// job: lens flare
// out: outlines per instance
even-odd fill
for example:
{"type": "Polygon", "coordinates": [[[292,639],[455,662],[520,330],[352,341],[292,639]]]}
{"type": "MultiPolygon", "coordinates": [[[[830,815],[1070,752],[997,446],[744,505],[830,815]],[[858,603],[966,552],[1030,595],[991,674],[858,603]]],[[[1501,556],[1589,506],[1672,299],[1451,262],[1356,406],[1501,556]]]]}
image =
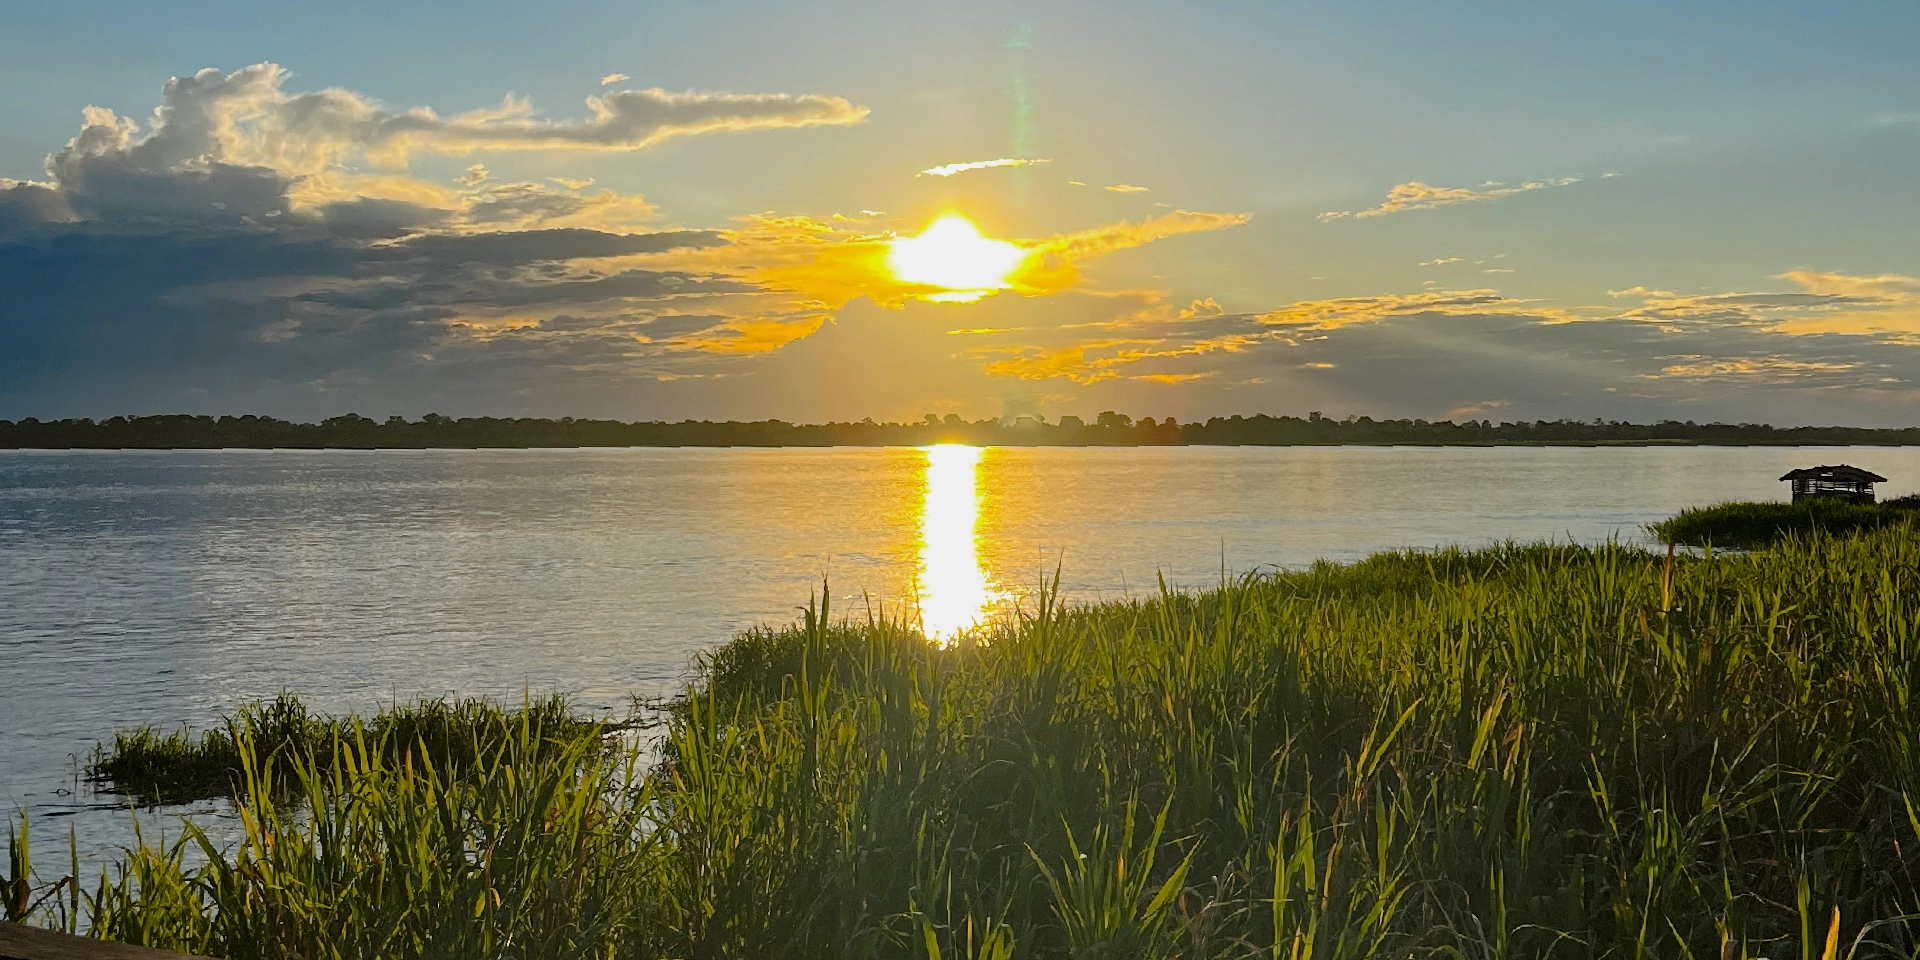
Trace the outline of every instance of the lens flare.
{"type": "Polygon", "coordinates": [[[926,448],[926,491],[922,519],[918,593],[918,603],[923,630],[930,639],[944,643],[980,621],[999,597],[978,557],[976,532],[979,510],[976,476],[982,448],[946,443],[926,448]]]}
{"type": "Polygon", "coordinates": [[[926,295],[923,299],[951,302],[971,302],[996,291],[1011,288],[1010,278],[1028,258],[1030,252],[1011,242],[987,238],[964,216],[949,214],[936,219],[918,236],[892,239],[885,261],[889,270],[900,282],[942,288],[942,292],[926,295]]]}

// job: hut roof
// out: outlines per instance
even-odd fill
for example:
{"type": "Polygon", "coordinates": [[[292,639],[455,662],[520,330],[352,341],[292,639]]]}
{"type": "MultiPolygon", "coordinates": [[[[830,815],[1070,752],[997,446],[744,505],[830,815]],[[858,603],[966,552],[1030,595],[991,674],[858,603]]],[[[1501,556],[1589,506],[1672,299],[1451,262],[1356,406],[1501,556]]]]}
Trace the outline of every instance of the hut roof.
{"type": "Polygon", "coordinates": [[[1872,483],[1887,482],[1886,478],[1860,468],[1844,465],[1826,465],[1792,470],[1781,477],[1780,481],[1801,480],[1827,481],[1845,483],[1872,483]]]}

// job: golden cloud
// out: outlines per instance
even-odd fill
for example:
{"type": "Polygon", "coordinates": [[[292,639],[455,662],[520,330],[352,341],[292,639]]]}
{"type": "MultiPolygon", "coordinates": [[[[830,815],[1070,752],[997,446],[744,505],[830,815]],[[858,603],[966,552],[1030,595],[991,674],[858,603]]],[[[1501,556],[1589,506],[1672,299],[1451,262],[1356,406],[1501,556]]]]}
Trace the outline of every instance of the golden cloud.
{"type": "Polygon", "coordinates": [[[1855,362],[1804,361],[1782,356],[1717,358],[1692,355],[1669,358],[1683,361],[1663,367],[1659,374],[1645,375],[1647,379],[1670,378],[1697,379],[1739,377],[1776,382],[1783,382],[1825,374],[1841,373],[1860,369],[1866,364],[1855,362]]]}
{"type": "Polygon", "coordinates": [[[1564,177],[1526,181],[1513,186],[1493,181],[1473,188],[1436,186],[1419,181],[1403,182],[1391,188],[1387,197],[1379,206],[1359,211],[1332,211],[1320,214],[1319,219],[1324,221],[1354,217],[1364,218],[1384,216],[1400,212],[1429,209],[1463,203],[1490,201],[1515,194],[1576,183],[1578,178],[1564,177]]]}
{"type": "MultiPolygon", "coordinates": [[[[901,308],[908,300],[939,295],[943,289],[901,282],[887,269],[886,256],[895,234],[888,223],[865,217],[824,221],[802,216],[759,215],[745,218],[723,233],[729,243],[723,246],[678,250],[635,258],[648,266],[739,278],[771,293],[791,296],[796,307],[831,312],[862,296],[885,308],[901,308]]],[[[1123,222],[1032,241],[1010,241],[1032,253],[1026,263],[1008,278],[1012,292],[1031,298],[1056,294],[1079,284],[1078,265],[1106,254],[1182,234],[1222,229],[1247,222],[1248,215],[1178,211],[1142,222],[1123,222]]]]}
{"type": "Polygon", "coordinates": [[[1352,325],[1418,315],[1521,315],[1559,322],[1570,322],[1581,318],[1570,311],[1544,306],[1535,301],[1505,297],[1491,288],[1460,291],[1426,291],[1415,293],[1302,301],[1256,316],[1260,323],[1303,330],[1329,330],[1352,325]]]}
{"type": "Polygon", "coordinates": [[[663,341],[667,350],[677,352],[693,351],[718,354],[747,355],[773,352],[793,342],[812,335],[820,329],[828,318],[824,314],[793,318],[749,318],[730,320],[704,330],[663,341]]]}
{"type": "Polygon", "coordinates": [[[1642,304],[1621,314],[1624,318],[1665,325],[1711,324],[1749,326],[1767,332],[1794,335],[1843,334],[1878,336],[1904,340],[1920,339],[1920,278],[1893,274],[1862,276],[1823,271],[1795,270],[1779,276],[1799,286],[1801,291],[1692,295],[1638,287],[1609,292],[1613,295],[1640,297],[1642,304]]]}

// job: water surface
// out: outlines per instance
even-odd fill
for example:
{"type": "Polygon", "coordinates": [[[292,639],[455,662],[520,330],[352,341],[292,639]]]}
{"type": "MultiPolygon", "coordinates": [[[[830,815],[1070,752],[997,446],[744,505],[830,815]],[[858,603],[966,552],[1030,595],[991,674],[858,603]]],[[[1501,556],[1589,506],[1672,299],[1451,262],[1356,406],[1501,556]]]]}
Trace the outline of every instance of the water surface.
{"type": "Polygon", "coordinates": [[[1848,461],[1892,478],[1887,494],[1920,486],[1920,449],[1894,448],[1179,448],[689,449],[478,451],[0,452],[0,752],[0,810],[28,810],[42,838],[78,823],[90,851],[124,839],[124,812],[87,809],[108,799],[75,789],[74,760],[119,726],[206,724],[239,701],[291,689],[323,710],[363,709],[418,696],[568,693],[588,708],[621,710],[629,696],[672,693],[697,653],[750,625],[787,623],[827,575],[840,611],[871,603],[922,611],[931,633],[951,633],[993,604],[1012,601],[1059,565],[1070,598],[1114,597],[1153,591],[1160,574],[1176,585],[1207,585],[1227,571],[1357,558],[1381,549],[1526,539],[1640,539],[1640,525],[1692,504],[1784,496],[1778,476],[1791,467],[1848,461]]]}

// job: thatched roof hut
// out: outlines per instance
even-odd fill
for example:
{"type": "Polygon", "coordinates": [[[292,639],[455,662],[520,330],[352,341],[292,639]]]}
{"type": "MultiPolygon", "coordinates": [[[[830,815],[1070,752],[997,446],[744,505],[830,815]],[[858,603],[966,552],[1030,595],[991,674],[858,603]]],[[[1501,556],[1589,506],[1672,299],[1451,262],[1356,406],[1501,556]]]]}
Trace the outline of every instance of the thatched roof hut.
{"type": "Polygon", "coordinates": [[[1875,502],[1874,483],[1886,482],[1886,478],[1860,468],[1844,464],[1829,466],[1825,465],[1794,470],[1783,475],[1779,480],[1792,482],[1792,501],[1796,503],[1808,500],[1838,500],[1851,503],[1870,504],[1875,502]]]}

